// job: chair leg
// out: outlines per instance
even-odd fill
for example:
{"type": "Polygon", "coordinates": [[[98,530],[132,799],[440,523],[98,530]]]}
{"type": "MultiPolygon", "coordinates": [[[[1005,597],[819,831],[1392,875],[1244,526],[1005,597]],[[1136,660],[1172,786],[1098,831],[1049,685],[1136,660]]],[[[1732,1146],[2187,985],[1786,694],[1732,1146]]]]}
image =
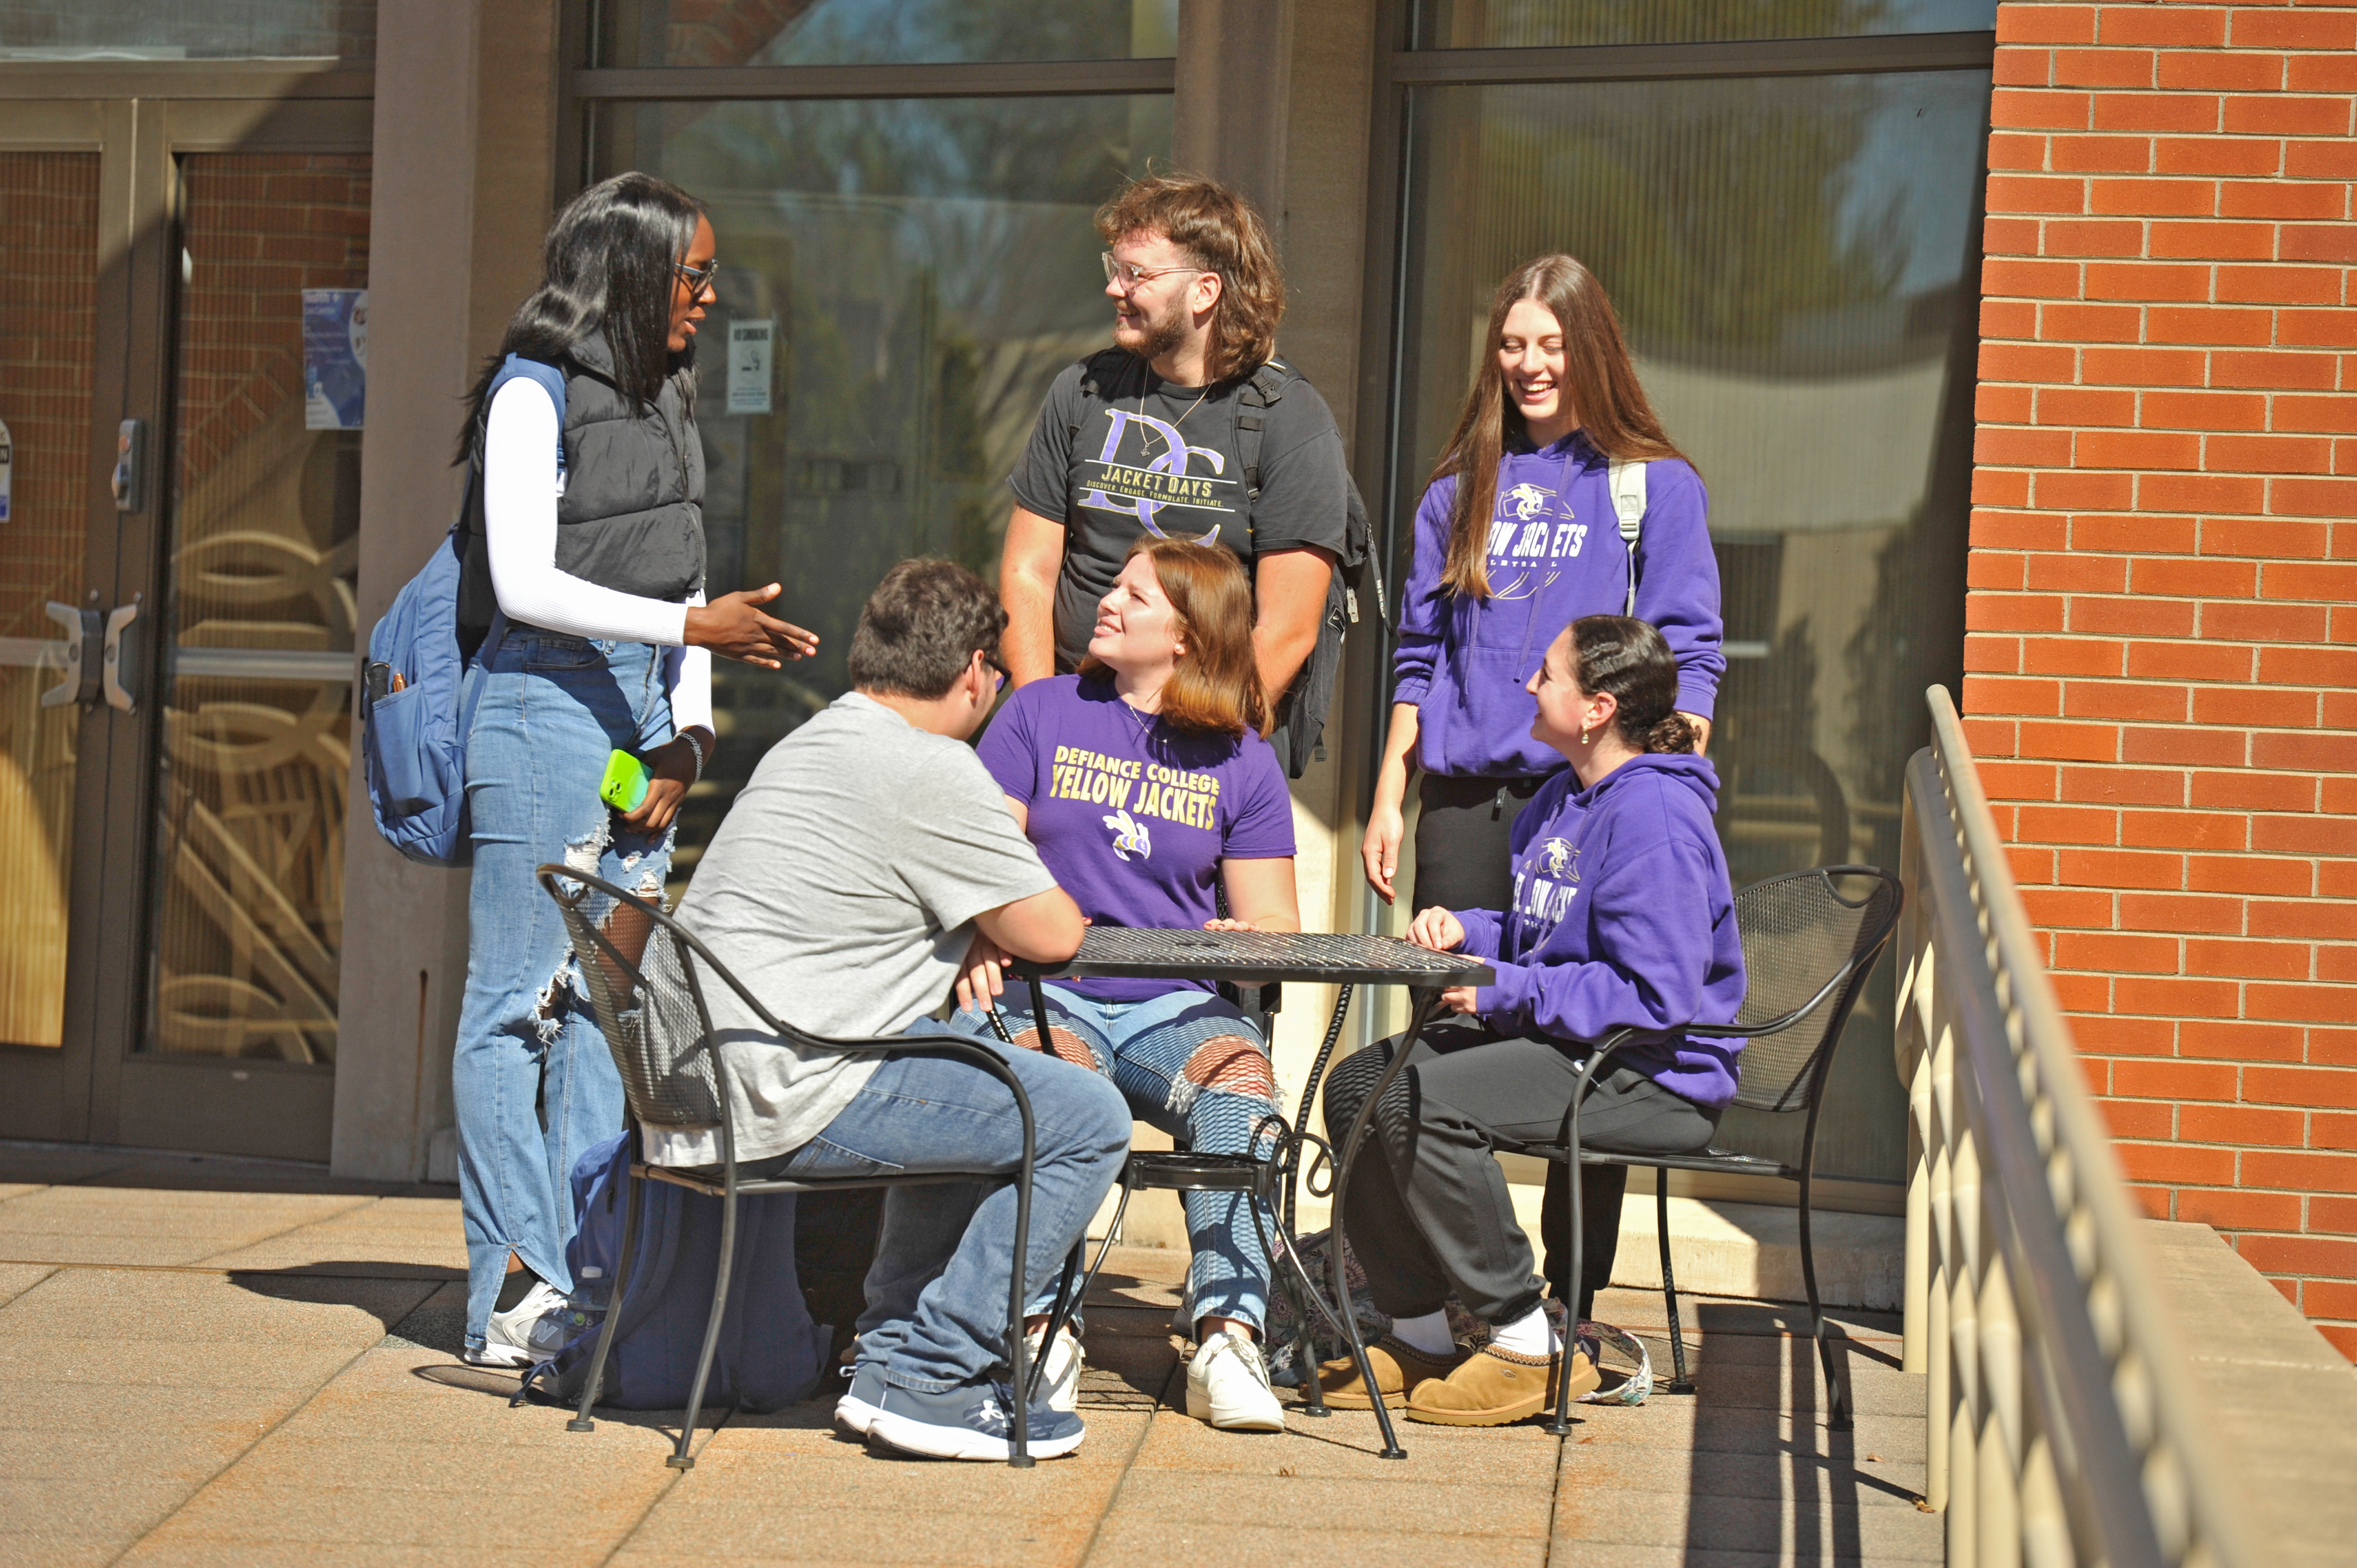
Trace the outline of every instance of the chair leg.
{"type": "Polygon", "coordinates": [[[691,1454],[694,1435],[725,1315],[732,1271],[737,1198],[733,1191],[724,1195],[721,1238],[713,1303],[675,1452],[665,1460],[668,1467],[682,1470],[693,1469],[695,1462],[691,1454]]]}
{"type": "Polygon", "coordinates": [[[1567,1143],[1568,1240],[1570,1300],[1564,1304],[1566,1318],[1562,1353],[1559,1359],[1553,1415],[1544,1429],[1552,1435],[1564,1436],[1571,1433],[1568,1388],[1571,1358],[1577,1347],[1578,1302],[1584,1281],[1584,1229],[1582,1166],[1578,1159],[1576,1107],[1567,1143]]]}
{"type": "Polygon", "coordinates": [[[1800,1183],[1799,1228],[1803,1280],[1811,1313],[1812,1333],[1828,1390],[1829,1429],[1835,1431],[1850,1431],[1853,1424],[1847,1400],[1839,1380],[1833,1346],[1828,1337],[1813,1266],[1809,1183],[1804,1176],[1800,1183]]]}
{"type": "Polygon", "coordinates": [[[642,1191],[642,1179],[632,1174],[625,1174],[627,1191],[624,1221],[615,1279],[612,1283],[608,1308],[576,1415],[567,1423],[567,1431],[587,1433],[596,1429],[591,1412],[602,1388],[602,1378],[616,1335],[630,1275],[642,1191]]]}
{"type": "Polygon", "coordinates": [[[1695,1383],[1689,1375],[1674,1281],[1669,1232],[1667,1172],[1655,1168],[1657,1238],[1673,1355],[1674,1376],[1664,1391],[1690,1395],[1695,1391],[1695,1383]]]}

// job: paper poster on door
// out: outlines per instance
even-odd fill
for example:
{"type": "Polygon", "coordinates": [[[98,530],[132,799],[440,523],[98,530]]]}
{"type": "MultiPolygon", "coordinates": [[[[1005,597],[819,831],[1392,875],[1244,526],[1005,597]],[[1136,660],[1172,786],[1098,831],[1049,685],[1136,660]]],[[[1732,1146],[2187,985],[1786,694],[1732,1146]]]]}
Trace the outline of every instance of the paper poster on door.
{"type": "Polygon", "coordinates": [[[359,430],[363,424],[367,353],[367,289],[303,289],[306,409],[307,430],[359,430]]]}
{"type": "Polygon", "coordinates": [[[732,321],[728,328],[727,371],[726,410],[726,414],[766,414],[772,412],[771,385],[775,320],[732,321]]]}

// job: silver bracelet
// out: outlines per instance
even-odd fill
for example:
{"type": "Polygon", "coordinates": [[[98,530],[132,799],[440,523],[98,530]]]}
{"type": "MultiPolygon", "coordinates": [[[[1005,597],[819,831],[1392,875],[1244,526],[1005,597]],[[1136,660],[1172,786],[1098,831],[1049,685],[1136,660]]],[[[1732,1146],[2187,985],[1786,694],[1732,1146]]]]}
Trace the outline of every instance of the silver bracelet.
{"type": "Polygon", "coordinates": [[[683,729],[678,732],[678,737],[685,741],[691,747],[696,758],[694,778],[691,781],[691,788],[700,779],[707,760],[704,746],[691,729],[683,729]]]}

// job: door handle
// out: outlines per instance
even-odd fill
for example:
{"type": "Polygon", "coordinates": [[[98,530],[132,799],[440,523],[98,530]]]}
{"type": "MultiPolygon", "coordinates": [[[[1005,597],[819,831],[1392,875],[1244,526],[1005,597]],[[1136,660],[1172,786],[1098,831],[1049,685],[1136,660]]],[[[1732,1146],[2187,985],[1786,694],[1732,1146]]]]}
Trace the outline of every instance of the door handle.
{"type": "Polygon", "coordinates": [[[140,596],[136,595],[130,605],[118,607],[108,613],[105,625],[101,686],[107,703],[124,712],[132,712],[135,706],[135,696],[123,684],[122,674],[126,664],[135,666],[137,658],[137,635],[134,627],[139,613],[140,596]]]}
{"type": "Polygon", "coordinates": [[[100,637],[100,613],[51,600],[46,607],[48,617],[66,628],[63,681],[41,693],[40,703],[43,707],[57,707],[75,703],[94,701],[99,693],[99,673],[86,659],[87,644],[100,637]]]}

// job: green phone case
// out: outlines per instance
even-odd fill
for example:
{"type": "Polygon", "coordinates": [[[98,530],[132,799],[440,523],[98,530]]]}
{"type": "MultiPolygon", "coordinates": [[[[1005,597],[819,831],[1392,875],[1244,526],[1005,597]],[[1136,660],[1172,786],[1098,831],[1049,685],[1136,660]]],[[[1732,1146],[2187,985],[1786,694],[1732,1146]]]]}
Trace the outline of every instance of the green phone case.
{"type": "Polygon", "coordinates": [[[630,753],[617,749],[610,753],[599,791],[601,798],[616,810],[627,812],[636,810],[644,800],[650,786],[651,775],[645,763],[630,753]]]}

